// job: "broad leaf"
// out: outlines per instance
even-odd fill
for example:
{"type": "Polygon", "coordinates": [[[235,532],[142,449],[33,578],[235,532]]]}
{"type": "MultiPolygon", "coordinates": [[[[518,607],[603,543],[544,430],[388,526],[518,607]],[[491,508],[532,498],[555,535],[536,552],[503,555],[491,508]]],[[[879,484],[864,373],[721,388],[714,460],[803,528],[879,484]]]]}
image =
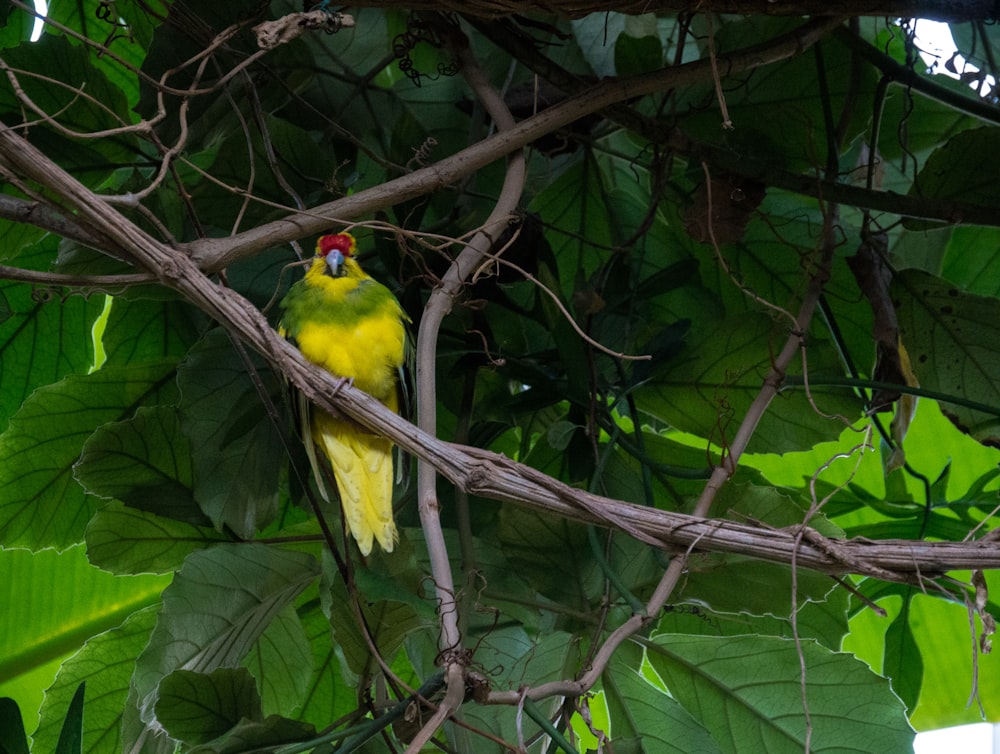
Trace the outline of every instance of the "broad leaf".
{"type": "Polygon", "coordinates": [[[280,389],[273,376],[258,359],[252,362],[266,391],[266,395],[259,394],[233,344],[221,328],[209,333],[191,352],[179,370],[178,381],[182,396],[180,408],[182,430],[189,440],[194,466],[194,497],[216,528],[227,526],[242,538],[249,538],[274,518],[278,508],[278,476],[285,445],[282,440],[283,429],[275,426],[262,404],[266,399],[281,407],[280,389]]]}
{"type": "Polygon", "coordinates": [[[192,552],[231,539],[210,527],[198,526],[127,507],[118,502],[112,502],[98,511],[88,526],[85,535],[88,559],[95,565],[116,574],[167,573],[180,568],[185,557],[192,552]]]}
{"type": "Polygon", "coordinates": [[[193,498],[193,477],[190,445],[181,431],[176,408],[164,406],[141,407],[132,418],[103,425],[86,441],[79,461],[75,464],[74,475],[88,493],[101,497],[121,500],[129,507],[196,524],[210,524],[193,498]]]}
{"type": "Polygon", "coordinates": [[[639,751],[649,754],[720,754],[723,750],[713,740],[708,730],[697,722],[677,701],[643,677],[641,673],[618,662],[613,662],[609,672],[602,675],[602,685],[607,696],[614,695],[623,715],[611,720],[616,752],[619,746],[636,744],[639,751]]]}
{"type": "Polygon", "coordinates": [[[159,688],[159,695],[155,708],[156,718],[172,737],[189,744],[204,743],[224,734],[245,718],[254,721],[262,720],[261,702],[253,677],[244,669],[217,668],[205,673],[177,669],[162,679],[159,688]]]}
{"type": "MultiPolygon", "coordinates": [[[[34,727],[34,714],[42,700],[40,691],[49,686],[56,673],[55,667],[39,677],[38,671],[62,660],[82,647],[87,640],[119,625],[132,614],[158,602],[161,591],[168,581],[161,577],[114,577],[88,564],[82,547],[74,547],[60,554],[50,551],[35,553],[19,550],[0,550],[0,604],[16,607],[17,619],[0,621],[0,694],[9,694],[33,704],[27,711],[29,727],[34,727]],[[37,699],[26,691],[40,683],[37,699]]],[[[53,718],[48,712],[41,718],[49,742],[42,750],[53,750],[66,705],[80,681],[101,670],[103,662],[116,656],[111,652],[98,655],[102,661],[62,667],[55,685],[61,689],[60,704],[53,718]]],[[[101,706],[93,692],[94,688],[104,688],[101,681],[91,684],[92,694],[86,705],[88,709],[101,706]]],[[[131,674],[130,661],[122,661],[126,664],[108,668],[125,674],[124,688],[131,674]]],[[[87,731],[103,717],[96,712],[87,718],[87,731]]],[[[123,700],[108,703],[120,712],[123,700]]]]}
{"type": "Polygon", "coordinates": [[[10,698],[0,698],[0,750],[7,754],[29,754],[27,739],[18,705],[10,698]]]}
{"type": "Polygon", "coordinates": [[[1000,446],[1000,363],[1000,303],[995,299],[966,294],[948,282],[916,270],[905,270],[895,276],[891,289],[897,302],[902,341],[909,351],[913,369],[923,388],[957,398],[956,402],[940,401],[940,408],[958,428],[986,445],[1000,446]]]}
{"type": "Polygon", "coordinates": [[[814,751],[843,747],[869,751],[904,751],[912,747],[913,732],[900,715],[901,702],[890,690],[888,681],[873,674],[867,666],[849,655],[832,652],[808,640],[800,643],[771,637],[751,636],[717,638],[666,634],[655,637],[648,649],[648,659],[671,693],[690,715],[709,731],[721,750],[727,752],[801,753],[808,738],[814,751]],[[804,689],[800,656],[804,659],[804,689]]]}
{"type": "Polygon", "coordinates": [[[37,390],[23,405],[0,438],[0,542],[6,545],[41,549],[47,547],[65,548],[82,540],[87,523],[97,508],[94,498],[85,495],[72,476],[72,467],[80,455],[84,441],[102,424],[130,417],[139,406],[171,399],[173,391],[169,383],[175,367],[171,362],[128,369],[103,369],[90,374],[68,377],[58,383],[37,390]]]}
{"type": "MultiPolygon", "coordinates": [[[[944,200],[961,201],[982,206],[1000,206],[995,199],[991,177],[1000,169],[1000,128],[990,126],[960,132],[952,136],[947,142],[936,149],[923,165],[910,191],[912,196],[944,200]]],[[[922,228],[928,224],[909,221],[909,227],[922,228]]]]}
{"type": "Polygon", "coordinates": [[[163,593],[163,607],[148,646],[136,662],[135,682],[143,718],[148,723],[154,721],[159,681],[174,670],[183,669],[204,673],[220,668],[237,668],[276,617],[318,574],[317,564],[311,556],[262,545],[220,545],[190,555],[170,586],[163,593]]]}
{"type": "MultiPolygon", "coordinates": [[[[36,388],[56,382],[67,374],[84,374],[94,363],[94,352],[91,331],[103,304],[103,297],[73,295],[63,298],[61,291],[33,286],[20,282],[1,281],[0,286],[0,355],[3,365],[0,369],[0,432],[7,424],[7,420],[36,388]]],[[[52,244],[42,243],[33,252],[20,255],[16,261],[18,267],[29,270],[48,270],[54,255],[52,244]]]]}
{"type": "MultiPolygon", "coordinates": [[[[640,408],[677,428],[710,439],[718,445],[726,446],[752,401],[762,388],[774,355],[769,345],[777,333],[773,320],[761,314],[747,314],[721,323],[711,330],[701,333],[698,342],[689,337],[688,347],[653,381],[636,391],[636,401],[640,408]]],[[[842,389],[814,387],[807,393],[802,389],[786,392],[768,408],[750,442],[751,451],[780,453],[807,448],[820,441],[833,439],[842,429],[844,423],[831,414],[853,418],[860,408],[859,402],[842,389]]],[[[812,359],[811,368],[818,367],[812,359]]]]}
{"type": "Polygon", "coordinates": [[[121,730],[122,712],[127,700],[134,661],[147,642],[155,621],[156,609],[151,607],[135,612],[120,626],[95,635],[75,654],[64,663],[51,687],[47,690],[41,713],[42,723],[32,737],[36,748],[42,751],[54,750],[56,738],[60,731],[60,723],[55,714],[64,710],[80,684],[86,682],[91,692],[85,710],[82,743],[82,751],[87,754],[121,750],[121,730]]]}
{"type": "Polygon", "coordinates": [[[102,340],[108,365],[137,364],[171,358],[181,358],[194,342],[203,326],[204,316],[189,304],[170,298],[166,300],[130,299],[124,296],[114,298],[102,340]]]}
{"type": "Polygon", "coordinates": [[[313,675],[312,654],[310,645],[302,624],[293,606],[289,605],[277,613],[244,662],[244,666],[249,669],[260,690],[263,715],[277,714],[290,717],[301,707],[313,675]]]}

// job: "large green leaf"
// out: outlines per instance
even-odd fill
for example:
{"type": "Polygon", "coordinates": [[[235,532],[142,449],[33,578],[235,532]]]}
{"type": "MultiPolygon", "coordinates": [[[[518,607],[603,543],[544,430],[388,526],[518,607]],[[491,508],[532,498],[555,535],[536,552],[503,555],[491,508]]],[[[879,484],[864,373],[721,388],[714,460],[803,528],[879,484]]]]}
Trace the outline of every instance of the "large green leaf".
{"type": "MultiPolygon", "coordinates": [[[[850,116],[840,125],[849,141],[867,127],[869,112],[864,108],[850,106],[853,96],[868,101],[876,81],[874,68],[855,68],[851,53],[844,45],[823,43],[808,53],[728,78],[718,94],[709,80],[683,89],[678,104],[681,128],[695,137],[724,145],[729,153],[740,156],[752,156],[773,165],[811,171],[822,162],[827,150],[826,107],[831,112],[850,116]],[[723,104],[735,128],[723,129],[723,104]]],[[[766,41],[788,31],[793,22],[789,19],[754,16],[700,17],[696,23],[698,38],[704,55],[707,38],[711,38],[718,53],[766,41]]]]}
{"type": "Polygon", "coordinates": [[[240,754],[264,747],[276,747],[282,744],[290,744],[304,741],[314,738],[316,731],[312,726],[273,715],[261,721],[243,719],[235,726],[222,736],[204,745],[190,749],[190,754],[240,754]]]}
{"type": "Polygon", "coordinates": [[[0,750],[6,754],[29,754],[27,739],[19,708],[12,698],[0,698],[0,750]]]}
{"type": "MultiPolygon", "coordinates": [[[[911,195],[925,198],[966,202],[981,206],[1000,206],[1000,200],[996,197],[994,177],[1000,169],[1000,127],[988,126],[957,133],[932,153],[918,174],[910,191],[911,195]]],[[[911,226],[921,227],[919,223],[911,222],[911,226]]]]}
{"type": "MultiPolygon", "coordinates": [[[[85,373],[94,363],[92,329],[101,309],[103,297],[72,295],[62,299],[59,292],[18,282],[0,281],[0,429],[6,426],[8,419],[36,388],[53,383],[67,375],[85,373]]],[[[43,242],[30,251],[19,255],[15,263],[23,269],[48,271],[55,251],[53,242],[43,242]]],[[[17,243],[0,249],[0,257],[17,243]]]]}
{"type": "Polygon", "coordinates": [[[894,276],[891,290],[899,319],[901,339],[908,350],[913,369],[922,387],[949,396],[984,405],[990,409],[986,411],[957,403],[939,401],[941,410],[960,429],[984,444],[1000,446],[1000,359],[1000,303],[996,299],[966,294],[950,283],[918,270],[905,270],[894,276]]]}
{"type": "Polygon", "coordinates": [[[598,600],[604,586],[589,547],[585,527],[526,510],[505,506],[500,513],[500,523],[495,535],[512,569],[520,573],[528,572],[533,574],[532,585],[538,592],[585,612],[592,607],[591,600],[598,600]]]}
{"type": "Polygon", "coordinates": [[[189,744],[204,743],[224,734],[243,719],[258,721],[262,719],[261,700],[252,676],[246,669],[217,668],[209,672],[196,672],[182,669],[173,671],[161,681],[155,710],[157,719],[172,737],[189,744]]]}
{"type": "Polygon", "coordinates": [[[290,717],[300,708],[305,697],[313,672],[311,648],[302,623],[293,606],[289,605],[276,614],[262,636],[254,645],[244,663],[256,680],[260,691],[263,715],[277,714],[290,717]]]}
{"type": "MultiPolygon", "coordinates": [[[[16,607],[17,620],[0,620],[0,693],[19,699],[29,729],[35,726],[35,713],[41,702],[41,690],[50,685],[56,669],[51,666],[77,650],[89,639],[120,624],[130,614],[158,601],[160,592],[168,582],[164,577],[114,577],[89,565],[82,547],[74,547],[60,554],[50,551],[35,553],[19,550],[0,550],[0,604],[16,607]]],[[[86,679],[86,673],[98,671],[100,663],[94,663],[87,671],[62,669],[64,681],[57,683],[66,693],[61,703],[66,705],[79,682],[86,679]]],[[[51,746],[41,750],[53,750],[59,726],[51,733],[51,746]]],[[[132,670],[118,667],[126,675],[125,686],[132,670]]],[[[47,727],[55,724],[47,715],[44,719],[47,727]]],[[[92,697],[87,706],[92,708],[97,701],[92,697]]],[[[64,712],[57,712],[60,723],[64,712]]],[[[99,682],[91,688],[102,688],[99,682]]],[[[105,659],[114,655],[100,655],[105,659]]]]}
{"type": "Polygon", "coordinates": [[[182,430],[189,440],[194,466],[194,497],[216,527],[227,526],[241,538],[249,538],[274,518],[278,509],[278,478],[285,446],[281,436],[284,430],[276,426],[262,404],[266,399],[282,407],[281,385],[258,358],[252,361],[267,395],[261,396],[246,367],[223,329],[215,329],[195,346],[179,370],[178,381],[182,396],[180,408],[182,430]]]}
{"type": "MultiPolygon", "coordinates": [[[[557,631],[541,637],[531,637],[518,627],[498,629],[482,638],[477,645],[476,660],[490,670],[491,685],[498,690],[511,690],[573,675],[578,672],[582,658],[581,641],[568,634],[557,631]]],[[[509,734],[515,715],[511,708],[485,705],[468,707],[464,711],[470,720],[502,737],[509,734]]],[[[535,725],[525,720],[525,736],[536,730],[535,725]]],[[[544,712],[554,711],[557,707],[548,700],[542,707],[544,712]]]]}
{"type": "MultiPolygon", "coordinates": [[[[791,616],[781,618],[770,615],[751,615],[746,612],[716,612],[697,601],[688,603],[681,599],[677,603],[668,605],[658,623],[658,630],[663,633],[724,636],[755,634],[788,638],[793,638],[796,634],[803,639],[811,639],[832,650],[839,650],[849,630],[847,616],[850,594],[846,589],[835,589],[822,601],[799,601],[793,627],[791,616]]],[[[754,570],[760,563],[747,563],[746,570],[754,570]]]]}
{"type": "Polygon", "coordinates": [[[65,709],[80,683],[86,682],[91,693],[86,705],[83,730],[83,752],[87,754],[121,750],[121,722],[128,695],[130,681],[135,659],[146,644],[155,621],[156,609],[151,607],[135,612],[121,625],[94,636],[75,654],[63,664],[53,684],[47,691],[41,712],[42,722],[33,736],[35,748],[41,751],[53,751],[60,728],[56,713],[65,709]]]}
{"type": "Polygon", "coordinates": [[[87,375],[72,376],[36,391],[13,417],[7,431],[0,435],[0,542],[6,545],[41,549],[47,547],[64,548],[82,541],[86,524],[98,507],[95,499],[87,496],[72,476],[72,467],[80,455],[83,442],[101,424],[129,417],[141,405],[171,399],[173,391],[170,382],[175,364],[161,363],[126,369],[103,369],[87,375]]]}
{"type": "Polygon", "coordinates": [[[428,621],[417,612],[412,605],[397,599],[374,596],[362,601],[355,595],[349,594],[343,581],[335,570],[329,557],[324,557],[324,577],[320,593],[323,611],[327,616],[332,633],[341,676],[350,683],[356,684],[358,676],[372,671],[378,665],[372,655],[369,639],[383,657],[392,657],[408,636],[428,626],[428,621]],[[364,624],[359,624],[358,611],[364,624]]]}
{"type": "Polygon", "coordinates": [[[55,754],[77,754],[82,751],[83,725],[83,706],[85,691],[85,683],[81,682],[74,693],[68,708],[55,749],[55,754]]]}
{"type": "MultiPolygon", "coordinates": [[[[636,401],[640,408],[679,429],[696,434],[724,446],[732,436],[750,405],[762,388],[773,357],[774,336],[784,330],[776,330],[774,321],[765,315],[750,313],[721,322],[713,328],[691,337],[685,349],[652,381],[635,391],[636,401]]],[[[835,415],[853,419],[860,409],[860,402],[844,389],[813,386],[808,393],[803,389],[789,390],[773,401],[762,418],[750,442],[750,451],[780,453],[808,448],[818,442],[835,438],[844,425],[835,415]]],[[[810,358],[810,377],[822,374],[822,365],[810,358]]]]}
{"type": "Polygon", "coordinates": [[[182,561],[191,552],[208,547],[215,543],[229,541],[230,538],[211,527],[192,524],[127,507],[114,500],[97,512],[88,526],[85,535],[88,557],[94,565],[116,574],[165,573],[180,568],[182,561]]]}
{"type": "Polygon", "coordinates": [[[885,636],[885,651],[883,667],[883,674],[890,678],[894,690],[910,711],[914,709],[920,696],[924,672],[924,668],[920,650],[917,644],[910,612],[912,592],[911,587],[911,594],[904,595],[903,607],[890,625],[885,636]]]}
{"type": "MultiPolygon", "coordinates": [[[[132,72],[141,66],[151,30],[149,26],[165,13],[163,0],[141,3],[127,2],[116,5],[114,11],[102,12],[100,6],[96,11],[82,3],[52,3],[48,9],[46,18],[90,40],[91,45],[109,46],[113,51],[113,55],[90,55],[90,61],[107,79],[109,84],[119,88],[122,97],[127,97],[131,109],[138,100],[138,79],[132,72]],[[124,20],[129,21],[126,28],[124,20]]],[[[57,35],[63,32],[53,24],[45,24],[45,35],[57,35]]],[[[67,37],[71,43],[78,44],[78,37],[67,37]]]]}
{"type": "Polygon", "coordinates": [[[116,365],[135,364],[172,358],[180,359],[195,341],[203,325],[204,316],[190,305],[182,301],[172,300],[131,299],[121,296],[114,299],[102,339],[106,357],[106,365],[116,365]]]}
{"type": "MultiPolygon", "coordinates": [[[[1000,294],[1000,228],[968,226],[960,226],[955,228],[948,234],[940,269],[940,276],[966,291],[973,294],[997,298],[1000,294]],[[976,253],[969,253],[970,249],[974,249],[976,253]]],[[[936,274],[939,270],[927,270],[936,274]]],[[[934,233],[934,237],[945,233],[934,233]]]]}
{"type": "Polygon", "coordinates": [[[570,166],[533,199],[530,210],[539,214],[547,229],[546,236],[560,264],[559,293],[569,299],[582,281],[587,279],[609,255],[614,242],[612,231],[614,224],[608,212],[600,167],[596,161],[586,160],[570,166]]]}
{"type": "MultiPolygon", "coordinates": [[[[17,77],[25,93],[44,113],[50,113],[63,129],[48,127],[45,121],[33,123],[29,136],[49,157],[76,170],[78,179],[95,185],[102,181],[120,164],[129,164],[139,155],[135,133],[124,129],[113,138],[95,139],[72,139],[62,129],[72,135],[126,128],[133,123],[123,91],[111,83],[93,64],[94,59],[86,46],[71,44],[67,37],[47,34],[34,44],[21,45],[4,53],[5,62],[12,71],[27,71],[31,73],[17,77]]],[[[0,90],[0,111],[10,126],[20,120],[34,121],[39,115],[27,110],[10,86],[0,90]]]]}
{"type": "MultiPolygon", "coordinates": [[[[1000,696],[1000,658],[993,654],[973,653],[972,625],[981,632],[979,620],[970,621],[969,611],[965,605],[936,596],[925,595],[903,585],[871,584],[865,594],[889,612],[887,618],[879,617],[869,610],[861,610],[851,619],[851,634],[845,639],[844,649],[852,652],[876,669],[882,669],[885,674],[896,673],[899,663],[910,662],[913,666],[898,674],[902,692],[911,697],[919,691],[916,707],[910,709],[910,722],[920,731],[978,722],[983,719],[977,701],[981,703],[987,720],[998,716],[997,700],[1000,696]],[[955,636],[963,636],[965,642],[956,641],[955,636]],[[975,697],[971,696],[974,688],[979,694],[975,697]],[[906,629],[911,635],[901,637],[906,629]]],[[[991,571],[986,577],[990,591],[1000,588],[997,579],[991,571]]],[[[968,578],[968,574],[955,574],[956,578],[968,578]]],[[[990,604],[988,609],[995,613],[996,609],[990,604]]]]}
{"type": "Polygon", "coordinates": [[[98,429],[85,443],[79,460],[74,467],[74,475],[88,493],[101,497],[118,499],[130,507],[194,523],[209,523],[194,500],[192,464],[190,446],[181,431],[176,408],[169,406],[141,407],[133,417],[119,422],[108,423],[98,429]]]}
{"type": "Polygon", "coordinates": [[[609,671],[602,676],[602,684],[606,697],[614,696],[621,713],[611,719],[615,751],[621,746],[636,744],[644,754],[720,754],[723,750],[713,740],[708,730],[700,724],[674,699],[655,686],[638,671],[620,662],[613,662],[609,671]]]}
{"type": "Polygon", "coordinates": [[[906,721],[903,705],[890,689],[888,681],[872,673],[867,666],[849,655],[833,652],[810,641],[796,642],[779,638],[758,636],[713,637],[666,634],[654,637],[647,651],[649,661],[666,685],[670,693],[696,721],[709,730],[722,752],[800,753],[809,739],[811,750],[902,751],[911,749],[914,734],[906,721]]]}
{"type": "Polygon", "coordinates": [[[355,708],[357,697],[356,689],[348,685],[342,677],[337,657],[338,649],[331,641],[330,622],[322,611],[319,598],[306,603],[299,611],[303,629],[307,637],[312,658],[310,663],[313,673],[302,699],[302,705],[297,717],[320,728],[348,713],[355,708]]]}
{"type": "Polygon", "coordinates": [[[154,722],[159,681],[174,670],[183,669],[206,673],[218,668],[237,668],[276,617],[318,574],[317,564],[311,556],[262,545],[222,545],[190,554],[171,585],[163,592],[163,607],[148,645],[136,663],[135,683],[143,718],[148,723],[154,722]]]}

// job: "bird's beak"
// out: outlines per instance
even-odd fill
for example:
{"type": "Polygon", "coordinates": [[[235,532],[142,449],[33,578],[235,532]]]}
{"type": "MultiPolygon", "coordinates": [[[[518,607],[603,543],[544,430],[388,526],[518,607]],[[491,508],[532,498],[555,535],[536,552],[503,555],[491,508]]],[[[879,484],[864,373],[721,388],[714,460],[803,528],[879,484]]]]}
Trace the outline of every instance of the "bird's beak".
{"type": "Polygon", "coordinates": [[[329,252],[326,257],[326,274],[332,277],[340,277],[344,259],[343,253],[335,249],[329,252]]]}

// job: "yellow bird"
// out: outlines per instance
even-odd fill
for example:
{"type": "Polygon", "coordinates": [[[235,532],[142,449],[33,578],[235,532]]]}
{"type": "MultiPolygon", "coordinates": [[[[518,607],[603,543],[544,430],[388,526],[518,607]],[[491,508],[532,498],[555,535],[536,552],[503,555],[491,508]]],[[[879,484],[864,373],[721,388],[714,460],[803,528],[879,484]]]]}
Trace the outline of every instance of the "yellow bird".
{"type": "MultiPolygon", "coordinates": [[[[350,233],[320,236],[314,258],[303,279],[293,285],[280,304],[283,313],[278,332],[296,344],[306,359],[335,375],[352,380],[354,385],[398,413],[398,376],[403,363],[407,316],[390,290],[366,274],[355,259],[356,241],[350,233]]],[[[392,514],[393,473],[392,442],[373,434],[347,419],[335,418],[319,410],[310,411],[307,402],[303,401],[302,433],[320,492],[328,500],[319,472],[313,443],[323,451],[333,469],[347,525],[363,556],[370,554],[374,538],[386,552],[391,552],[398,537],[392,514]]]]}

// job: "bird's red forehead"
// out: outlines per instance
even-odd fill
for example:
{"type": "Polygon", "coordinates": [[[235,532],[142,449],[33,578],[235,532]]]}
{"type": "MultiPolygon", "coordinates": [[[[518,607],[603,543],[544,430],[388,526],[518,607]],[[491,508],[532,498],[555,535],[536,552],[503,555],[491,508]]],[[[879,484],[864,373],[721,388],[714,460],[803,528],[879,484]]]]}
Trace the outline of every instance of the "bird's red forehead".
{"type": "Polygon", "coordinates": [[[318,244],[320,256],[327,256],[331,251],[336,250],[341,252],[346,257],[352,254],[355,244],[354,238],[349,233],[337,233],[339,234],[327,235],[320,237],[318,244]]]}

